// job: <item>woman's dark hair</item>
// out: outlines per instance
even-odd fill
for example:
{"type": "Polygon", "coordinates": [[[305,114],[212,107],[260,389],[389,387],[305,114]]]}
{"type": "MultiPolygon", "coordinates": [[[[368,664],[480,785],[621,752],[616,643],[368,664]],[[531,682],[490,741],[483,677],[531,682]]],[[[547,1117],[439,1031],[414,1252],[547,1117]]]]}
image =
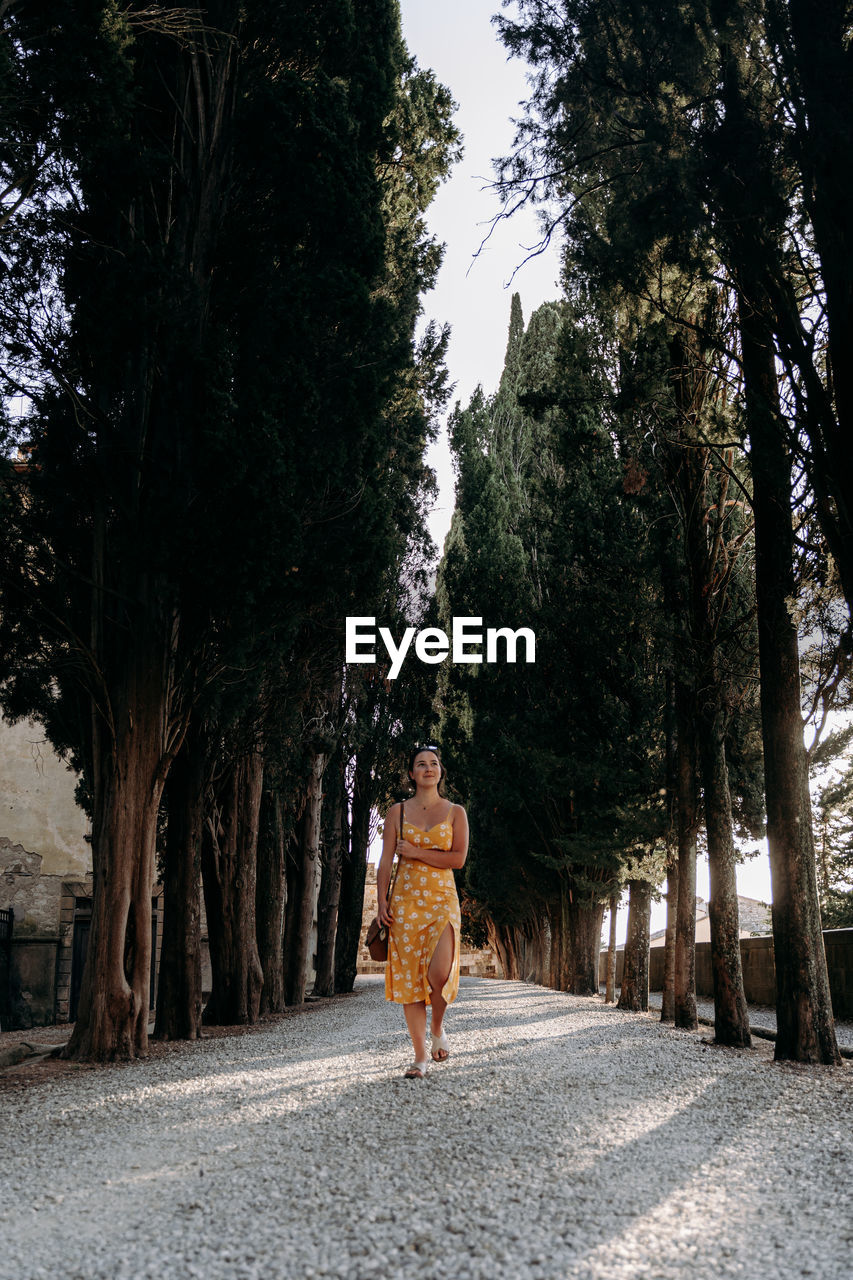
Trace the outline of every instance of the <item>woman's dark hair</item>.
{"type": "Polygon", "coordinates": [[[421,752],[428,751],[434,753],[438,759],[439,765],[441,770],[441,774],[437,788],[439,795],[444,796],[444,789],[447,778],[446,769],[441,756],[441,749],[436,743],[426,743],[415,746],[410,753],[408,765],[407,776],[411,782],[411,776],[416,758],[421,752]]]}

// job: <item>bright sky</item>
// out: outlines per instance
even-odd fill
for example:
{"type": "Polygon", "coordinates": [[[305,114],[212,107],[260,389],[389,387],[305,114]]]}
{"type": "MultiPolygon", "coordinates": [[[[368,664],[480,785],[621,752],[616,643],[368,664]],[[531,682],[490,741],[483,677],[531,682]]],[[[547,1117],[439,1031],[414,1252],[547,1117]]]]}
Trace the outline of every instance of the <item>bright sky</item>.
{"type": "MultiPolygon", "coordinates": [[[[525,258],[541,238],[535,213],[529,210],[499,224],[482,250],[481,245],[501,204],[488,186],[494,175],[492,160],[511,151],[514,132],[512,119],[523,115],[520,105],[528,95],[525,65],[508,59],[489,19],[500,10],[500,0],[401,0],[403,31],[409,49],[422,67],[433,69],[459,106],[455,121],[464,138],[464,155],[439,193],[427,216],[431,230],[447,247],[436,289],[424,299],[425,318],[453,326],[447,366],[456,388],[452,400],[466,403],[479,383],[488,394],[496,389],[503,366],[512,292],[520,292],[525,322],[540,303],[560,297],[558,245],[525,262],[525,258]]],[[[440,549],[450,523],[454,501],[452,472],[445,434],[427,458],[439,477],[440,495],[430,523],[433,536],[440,549]]],[[[738,869],[739,894],[770,902],[768,855],[764,852],[738,869]]],[[[709,894],[707,862],[697,867],[697,893],[707,900],[709,894]]],[[[665,925],[665,903],[653,906],[652,931],[665,925]]],[[[619,936],[624,939],[627,909],[620,911],[619,936]]]]}
{"type": "MultiPolygon", "coordinates": [[[[527,91],[525,65],[508,59],[489,19],[500,10],[500,0],[401,0],[403,30],[407,45],[422,67],[433,69],[459,106],[455,121],[464,138],[464,154],[429,210],[428,220],[432,233],[447,247],[436,289],[424,299],[425,318],[452,324],[448,363],[451,381],[457,385],[451,401],[467,402],[478,383],[489,393],[497,388],[505,352],[512,292],[520,292],[525,321],[541,302],[558,298],[559,257],[556,246],[525,263],[530,251],[541,239],[535,212],[527,211],[499,224],[481,249],[501,202],[488,187],[494,176],[493,159],[511,150],[514,132],[512,117],[519,117],[527,91]]],[[[453,479],[445,436],[427,458],[438,474],[441,491],[430,525],[433,536],[441,549],[453,509],[453,479]]]]}

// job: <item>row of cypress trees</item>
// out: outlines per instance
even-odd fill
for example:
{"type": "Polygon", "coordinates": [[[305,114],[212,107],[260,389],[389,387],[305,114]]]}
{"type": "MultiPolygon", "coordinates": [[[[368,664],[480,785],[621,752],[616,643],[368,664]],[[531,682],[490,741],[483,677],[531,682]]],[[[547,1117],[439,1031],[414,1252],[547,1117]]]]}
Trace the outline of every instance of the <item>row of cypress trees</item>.
{"type": "Polygon", "coordinates": [[[201,1025],[199,876],[203,881],[214,978],[207,1020],[244,1023],[304,998],[321,849],[316,991],[326,994],[352,986],[372,813],[395,787],[402,730],[437,717],[476,831],[466,879],[470,921],[485,922],[510,974],[520,963],[564,989],[595,991],[603,905],[627,882],[633,903],[623,1002],[641,1000],[650,888],[668,874],[671,917],[666,1015],[695,1026],[692,954],[696,846],[703,826],[711,865],[717,1039],[749,1043],[737,940],[734,832],[757,834],[766,808],[773,869],[780,1058],[837,1059],[820,936],[797,657],[797,626],[821,633],[815,700],[843,697],[850,655],[850,492],[845,466],[848,233],[843,185],[849,79],[838,7],[761,2],[639,6],[522,0],[502,36],[537,69],[530,111],[500,178],[507,196],[545,200],[567,232],[565,298],[524,321],[514,301],[502,386],[452,415],[459,498],[431,612],[533,624],[539,638],[536,667],[444,667],[438,699],[425,671],[389,685],[376,670],[342,667],[344,616],[354,612],[419,623],[429,578],[422,519],[431,484],[422,451],[444,399],[444,334],[430,327],[414,342],[421,297],[440,263],[422,216],[458,149],[448,93],[406,56],[394,0],[214,3],[204,9],[80,1],[1,5],[0,126],[4,473],[0,501],[0,693],[5,714],[35,716],[80,775],[80,797],[92,816],[95,901],[90,957],[70,1056],[104,1058],[145,1052],[152,882],[161,878],[166,901],[156,1034],[193,1038],[201,1025]]]}
{"type": "MultiPolygon", "coordinates": [[[[850,694],[852,571],[848,383],[851,361],[849,156],[853,147],[853,94],[844,6],[758,0],[649,6],[520,0],[517,15],[497,20],[506,46],[532,66],[532,96],[498,183],[511,208],[530,199],[546,207],[546,235],[563,230],[565,302],[537,313],[522,338],[521,312],[514,310],[504,379],[495,399],[476,398],[453,422],[461,502],[442,568],[446,609],[510,608],[541,631],[551,655],[535,673],[452,673],[445,720],[466,740],[466,773],[474,796],[510,786],[516,801],[478,814],[511,879],[473,860],[471,890],[536,951],[544,920],[550,925],[553,982],[580,991],[598,989],[595,962],[603,903],[626,880],[645,918],[649,886],[667,870],[672,896],[666,1015],[693,1026],[692,953],[696,840],[702,819],[709,856],[717,1040],[734,1045],[750,1042],[739,957],[733,830],[758,831],[764,807],[770,851],[778,1002],[777,1057],[833,1063],[837,1056],[821,934],[801,700],[798,624],[822,649],[815,701],[826,711],[850,694]],[[521,679],[525,692],[521,706],[501,683],[521,679]],[[476,595],[484,563],[492,573],[487,594],[476,595]]],[[[641,954],[644,931],[635,918],[628,926],[641,954]]]]}
{"type": "Polygon", "coordinates": [[[3,6],[0,162],[5,186],[0,294],[5,404],[0,589],[0,694],[6,715],[35,717],[80,776],[79,796],[92,818],[93,922],[79,1015],[66,1055],[92,1059],[135,1056],[147,1048],[152,884],[163,879],[165,907],[157,1035],[194,1038],[201,1022],[199,874],[203,876],[213,975],[208,1021],[244,1022],[303,998],[318,866],[322,779],[328,770],[325,843],[334,853],[321,899],[320,986],[353,983],[371,809],[387,769],[396,718],[388,685],[343,670],[343,626],[347,612],[393,614],[409,602],[401,583],[423,575],[423,518],[432,480],[422,454],[444,395],[444,333],[430,325],[416,341],[420,301],[441,260],[422,216],[459,149],[449,93],[408,57],[395,0],[212,1],[201,10],[96,0],[3,6]]]}
{"type": "MultiPolygon", "coordinates": [[[[739,841],[761,836],[766,813],[755,543],[750,458],[738,441],[745,412],[732,363],[686,351],[659,320],[615,308],[596,313],[587,301],[545,304],[525,328],[515,295],[503,378],[494,397],[478,392],[450,420],[457,467],[457,507],[439,571],[437,608],[445,626],[454,614],[483,614],[488,625],[527,625],[537,631],[536,665],[451,666],[444,675],[440,731],[455,747],[454,765],[476,834],[465,875],[469,917],[486,928],[507,972],[587,995],[598,991],[599,940],[604,909],[631,890],[622,1007],[646,1007],[650,895],[668,878],[667,972],[663,1016],[686,1028],[696,1026],[694,955],[697,847],[708,852],[717,1040],[747,1046],[750,1034],[740,961],[736,868],[739,841]],[[690,417],[681,413],[689,389],[690,417]]],[[[797,585],[798,615],[813,634],[804,669],[809,703],[849,705],[843,658],[844,603],[839,590],[816,591],[803,555],[797,585]]],[[[825,788],[820,807],[835,818],[834,876],[844,882],[851,852],[842,832],[849,776],[825,788]]],[[[852,737],[848,727],[815,739],[806,764],[817,767],[845,752],[852,737]]],[[[777,1049],[777,1055],[834,1061],[832,1015],[826,991],[829,1051],[823,1059],[804,1033],[805,1050],[777,1049]]],[[[777,966],[792,961],[776,928],[777,966]]],[[[816,953],[823,962],[816,894],[816,953]]],[[[780,984],[780,1016],[788,996],[780,984]]]]}

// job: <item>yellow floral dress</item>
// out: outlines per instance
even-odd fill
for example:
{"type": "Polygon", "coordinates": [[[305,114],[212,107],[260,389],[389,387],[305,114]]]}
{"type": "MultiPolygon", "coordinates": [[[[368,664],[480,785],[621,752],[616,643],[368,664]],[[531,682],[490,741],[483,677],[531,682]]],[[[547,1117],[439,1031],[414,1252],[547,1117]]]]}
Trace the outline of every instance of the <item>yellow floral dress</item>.
{"type": "MultiPolygon", "coordinates": [[[[385,991],[386,999],[403,1004],[423,1001],[431,1003],[427,971],[438,941],[448,923],[452,926],[454,937],[454,956],[449,977],[441,993],[445,1001],[450,1004],[458,994],[461,917],[453,870],[449,868],[437,869],[417,859],[406,859],[401,861],[390,908],[394,923],[390,931],[385,991]]],[[[453,847],[452,810],[446,819],[425,831],[404,820],[402,838],[413,845],[448,851],[453,847]]]]}

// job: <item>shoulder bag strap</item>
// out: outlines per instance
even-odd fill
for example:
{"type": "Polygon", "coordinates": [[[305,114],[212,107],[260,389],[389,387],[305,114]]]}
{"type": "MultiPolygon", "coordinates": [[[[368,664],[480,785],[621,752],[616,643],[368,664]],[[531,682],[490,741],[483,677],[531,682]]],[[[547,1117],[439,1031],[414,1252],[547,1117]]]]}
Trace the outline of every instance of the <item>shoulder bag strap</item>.
{"type": "MultiPolygon", "coordinates": [[[[400,862],[400,858],[396,856],[386,896],[386,902],[390,903],[399,870],[400,862]]],[[[403,839],[404,806],[404,802],[401,801],[400,812],[399,838],[403,839]]]]}

